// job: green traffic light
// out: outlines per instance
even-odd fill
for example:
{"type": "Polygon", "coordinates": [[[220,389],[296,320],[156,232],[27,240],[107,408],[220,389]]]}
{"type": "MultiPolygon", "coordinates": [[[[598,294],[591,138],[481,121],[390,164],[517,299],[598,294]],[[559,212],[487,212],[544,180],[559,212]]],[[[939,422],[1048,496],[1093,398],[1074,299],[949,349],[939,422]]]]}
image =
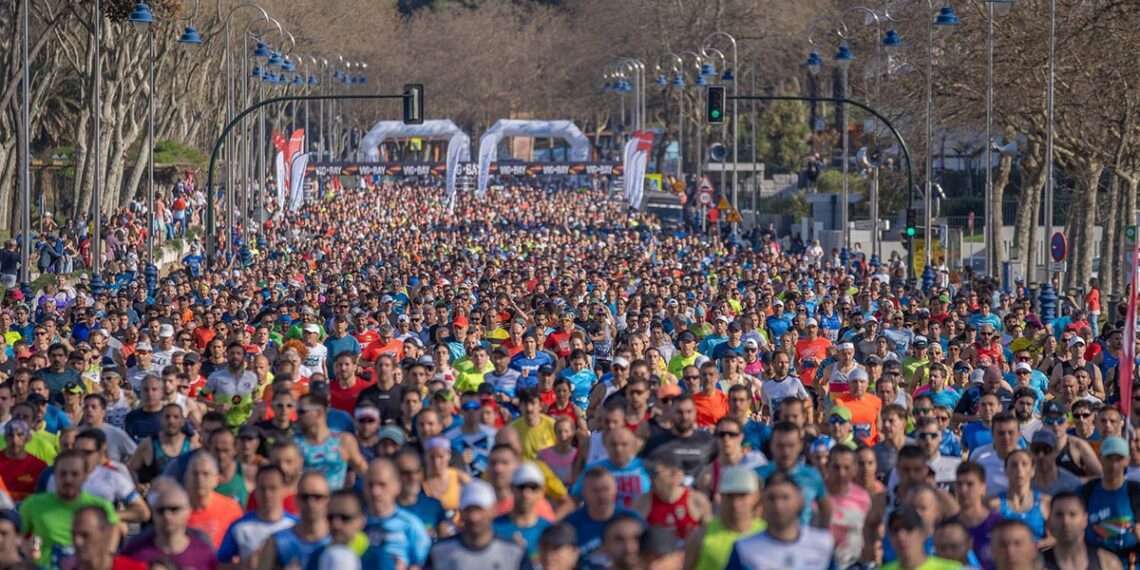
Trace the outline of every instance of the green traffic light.
{"type": "Polygon", "coordinates": [[[712,118],[717,119],[721,117],[721,111],[716,109],[713,109],[710,114],[712,118]]]}
{"type": "Polygon", "coordinates": [[[912,237],[912,238],[916,236],[917,232],[916,228],[912,227],[907,227],[905,231],[907,237],[912,237]]]}

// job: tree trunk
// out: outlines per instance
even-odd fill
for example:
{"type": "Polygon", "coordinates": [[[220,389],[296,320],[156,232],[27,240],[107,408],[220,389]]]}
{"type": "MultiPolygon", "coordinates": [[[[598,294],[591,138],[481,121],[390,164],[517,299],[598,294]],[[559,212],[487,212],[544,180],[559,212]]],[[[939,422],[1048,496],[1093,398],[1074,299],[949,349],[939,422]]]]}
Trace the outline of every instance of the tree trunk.
{"type": "MultiPolygon", "coordinates": [[[[1119,220],[1122,228],[1136,224],[1135,212],[1137,207],[1137,189],[1140,184],[1140,176],[1134,173],[1123,176],[1121,192],[1121,207],[1118,212],[1119,220]]],[[[1116,271],[1114,289],[1123,295],[1127,292],[1127,285],[1129,277],[1124,269],[1131,263],[1123,261],[1133,254],[1130,248],[1121,246],[1124,250],[1118,262],[1122,263],[1120,271],[1116,271]]]]}
{"type": "Polygon", "coordinates": [[[1077,223],[1081,228],[1081,239],[1075,242],[1075,266],[1069,273],[1074,275],[1073,287],[1080,289],[1085,287],[1092,276],[1094,252],[1096,212],[1097,199],[1100,179],[1104,167],[1101,163],[1093,161],[1089,163],[1084,173],[1084,191],[1079,194],[1080,214],[1077,218],[1077,223]]]}
{"type": "Polygon", "coordinates": [[[1035,260],[1037,240],[1037,215],[1045,180],[1045,171],[1042,160],[1043,148],[1039,141],[1031,139],[1021,162],[1022,178],[1022,189],[1018,205],[1014,229],[1014,242],[1022,253],[1022,270],[1028,284],[1036,281],[1035,271],[1036,267],[1035,260]]]}
{"type": "Polygon", "coordinates": [[[1115,272],[1120,259],[1120,246],[1116,238],[1122,234],[1123,230],[1120,226],[1120,216],[1115,213],[1117,206],[1120,202],[1121,187],[1125,182],[1114,170],[1109,184],[1108,193],[1103,215],[1101,217],[1104,221],[1100,242],[1100,261],[1097,265],[1097,276],[1100,281],[1101,294],[1107,297],[1114,292],[1113,285],[1116,281],[1115,272]]]}
{"type": "Polygon", "coordinates": [[[1010,180],[1012,168],[1012,155],[1002,154],[999,163],[998,174],[993,183],[993,189],[990,202],[986,207],[991,214],[989,227],[986,236],[986,247],[992,249],[992,264],[988,269],[989,276],[996,276],[1000,275],[1004,254],[1004,249],[1001,242],[1003,222],[1002,209],[1002,202],[1004,191],[1010,180]]]}

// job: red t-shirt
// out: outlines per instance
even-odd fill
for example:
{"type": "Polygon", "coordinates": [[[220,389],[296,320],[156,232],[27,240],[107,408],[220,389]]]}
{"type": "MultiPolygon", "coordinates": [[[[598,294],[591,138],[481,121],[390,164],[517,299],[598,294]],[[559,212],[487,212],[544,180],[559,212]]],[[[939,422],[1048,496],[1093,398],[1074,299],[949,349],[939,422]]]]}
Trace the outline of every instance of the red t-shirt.
{"type": "Polygon", "coordinates": [[[544,348],[551,349],[559,358],[568,358],[572,351],[570,341],[571,333],[560,329],[551,333],[547,336],[544,344],[544,348]]]}
{"type": "MultiPolygon", "coordinates": [[[[295,516],[299,516],[298,499],[296,494],[291,494],[285,498],[283,505],[284,511],[295,516]]],[[[256,511],[257,505],[256,493],[250,493],[247,503],[246,512],[252,512],[256,511]]]]}
{"type": "Polygon", "coordinates": [[[21,459],[14,459],[0,452],[0,475],[13,501],[20,502],[35,491],[36,483],[41,473],[47,466],[45,462],[29,454],[21,459]]]}
{"type": "Polygon", "coordinates": [[[403,359],[404,351],[403,341],[392,339],[387,343],[383,343],[380,339],[370,343],[362,350],[361,359],[368,362],[373,362],[383,354],[388,354],[394,358],[397,362],[403,359]]]}
{"type": "Polygon", "coordinates": [[[351,414],[354,411],[357,399],[361,392],[373,384],[372,382],[357,378],[355,383],[350,387],[342,387],[337,379],[333,381],[329,384],[329,401],[331,407],[344,411],[351,414]]]}

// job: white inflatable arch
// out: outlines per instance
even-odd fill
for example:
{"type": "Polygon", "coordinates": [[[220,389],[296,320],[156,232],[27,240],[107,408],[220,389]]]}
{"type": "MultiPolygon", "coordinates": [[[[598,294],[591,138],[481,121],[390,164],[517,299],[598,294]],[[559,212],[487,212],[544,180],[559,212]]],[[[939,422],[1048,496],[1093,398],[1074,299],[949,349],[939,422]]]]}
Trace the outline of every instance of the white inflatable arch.
{"type": "Polygon", "coordinates": [[[496,161],[499,142],[505,137],[519,136],[564,139],[569,145],[569,161],[585,161],[589,159],[590,149],[590,142],[572,121],[564,120],[549,121],[539,120],[517,120],[503,119],[498,121],[480,137],[479,150],[478,194],[483,195],[488,187],[491,163],[496,161]]]}
{"type": "Polygon", "coordinates": [[[449,120],[439,119],[437,120],[427,120],[418,125],[409,125],[399,121],[381,121],[376,123],[360,141],[360,149],[364,151],[366,160],[374,162],[380,159],[379,147],[386,139],[417,137],[436,140],[448,139],[446,163],[446,185],[449,199],[454,200],[456,189],[456,178],[459,168],[459,162],[470,162],[470,137],[449,120]]]}

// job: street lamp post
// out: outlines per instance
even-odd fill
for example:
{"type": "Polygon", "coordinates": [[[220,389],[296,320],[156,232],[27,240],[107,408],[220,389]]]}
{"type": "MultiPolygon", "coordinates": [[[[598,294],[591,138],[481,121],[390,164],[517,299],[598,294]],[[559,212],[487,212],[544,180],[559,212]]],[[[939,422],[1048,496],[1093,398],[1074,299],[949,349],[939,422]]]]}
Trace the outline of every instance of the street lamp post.
{"type": "MultiPolygon", "coordinates": [[[[727,55],[718,49],[712,47],[702,46],[700,51],[705,58],[710,59],[710,53],[720,58],[721,68],[727,68],[727,55]]],[[[720,162],[720,190],[721,196],[727,200],[728,191],[727,188],[727,166],[723,159],[720,162]]],[[[719,78],[715,64],[707,61],[701,67],[701,75],[708,77],[710,81],[718,81],[719,78]]],[[[721,131],[722,145],[728,137],[728,123],[721,123],[721,131]]],[[[737,104],[734,99],[733,104],[737,104]]]]}
{"type": "MultiPolygon", "coordinates": [[[[849,216],[849,182],[848,178],[849,164],[849,124],[845,102],[840,104],[840,113],[843,119],[841,136],[842,140],[842,200],[841,209],[842,231],[842,251],[846,253],[850,248],[851,238],[849,216]]],[[[839,46],[835,56],[835,60],[840,72],[842,95],[843,100],[849,99],[849,86],[848,75],[851,61],[855,58],[846,41],[839,46]]]]}
{"type": "Polygon", "coordinates": [[[22,18],[21,49],[21,94],[20,117],[20,191],[22,207],[21,214],[22,237],[21,244],[21,258],[19,276],[19,284],[26,285],[30,280],[31,236],[31,199],[30,166],[30,72],[29,40],[30,30],[30,11],[29,0],[22,0],[21,9],[22,18]]]}
{"type": "Polygon", "coordinates": [[[138,30],[147,34],[148,50],[149,55],[147,89],[148,93],[147,102],[147,213],[147,245],[146,261],[148,265],[153,265],[154,261],[155,208],[154,203],[155,198],[154,177],[154,105],[156,85],[155,80],[155,66],[156,62],[155,47],[154,19],[148,4],[140,1],[135,6],[128,19],[138,30]]]}
{"type": "MultiPolygon", "coordinates": [[[[992,162],[993,139],[992,132],[993,86],[993,62],[994,44],[993,33],[995,14],[1008,12],[1013,0],[987,0],[986,69],[985,113],[986,133],[984,153],[985,159],[985,210],[987,269],[993,276],[998,273],[996,249],[1000,231],[1002,213],[1000,207],[994,212],[991,206],[994,193],[993,183],[992,162]],[[998,231],[994,231],[994,215],[998,220],[998,231]]],[[[1032,265],[1032,259],[1027,263],[1032,265]]]]}
{"type": "MultiPolygon", "coordinates": [[[[684,61],[680,56],[672,52],[667,52],[661,57],[667,57],[671,59],[669,70],[673,75],[672,85],[676,88],[678,99],[678,132],[677,136],[678,160],[676,168],[676,176],[679,180],[683,180],[683,135],[684,131],[683,127],[684,119],[683,109],[684,97],[683,90],[685,82],[683,72],[684,61]]],[[[661,66],[660,57],[657,66],[658,76],[657,83],[664,88],[668,88],[670,81],[667,74],[661,66]]]]}
{"type": "Polygon", "coordinates": [[[739,73],[738,60],[738,47],[736,37],[724,31],[716,31],[705,37],[704,46],[710,46],[716,38],[728,39],[732,49],[732,68],[725,70],[722,76],[722,81],[732,81],[732,95],[733,93],[732,108],[733,117],[732,124],[732,141],[733,163],[732,186],[732,207],[739,212],[738,174],[739,170],[739,127],[738,104],[738,82],[733,73],[739,73]]]}
{"type": "Polygon", "coordinates": [[[948,3],[943,5],[935,16],[934,0],[928,0],[929,14],[930,18],[927,23],[928,41],[926,88],[926,140],[927,154],[925,168],[924,221],[924,260],[926,266],[933,267],[932,251],[933,223],[933,163],[934,151],[933,147],[934,129],[933,106],[933,72],[934,50],[934,34],[936,27],[951,27],[959,24],[959,19],[953,7],[948,3]]]}
{"type": "Polygon", "coordinates": [[[100,158],[101,135],[102,87],[102,73],[101,52],[103,12],[101,0],[93,0],[94,68],[94,85],[92,97],[92,135],[94,149],[93,162],[92,223],[90,256],[93,273],[91,283],[93,291],[101,291],[103,284],[101,276],[102,266],[102,252],[101,235],[102,225],[101,208],[102,190],[101,186],[102,166],[100,158]]]}
{"type": "MultiPolygon", "coordinates": [[[[1053,227],[1054,172],[1054,100],[1056,29],[1056,0],[1050,0],[1050,17],[1048,75],[1046,104],[1047,108],[1046,154],[1045,158],[1046,178],[1044,193],[1044,219],[1043,244],[1039,251],[1047,251],[1053,227]]],[[[1047,270],[1045,282],[1050,288],[1053,277],[1053,270],[1047,270]]],[[[1131,220],[1135,217],[1135,212],[1126,212],[1127,219],[1131,220]]],[[[1133,287],[1138,286],[1133,282],[1133,287]]]]}

